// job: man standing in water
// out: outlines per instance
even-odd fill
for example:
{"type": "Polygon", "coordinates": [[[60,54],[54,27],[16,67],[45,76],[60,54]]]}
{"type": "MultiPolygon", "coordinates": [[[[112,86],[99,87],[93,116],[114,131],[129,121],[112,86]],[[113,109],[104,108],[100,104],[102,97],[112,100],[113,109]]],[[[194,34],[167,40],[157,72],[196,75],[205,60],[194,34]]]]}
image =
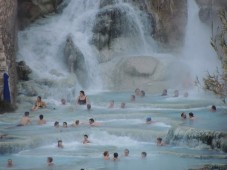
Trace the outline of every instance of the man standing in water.
{"type": "Polygon", "coordinates": [[[42,119],[45,117],[41,114],[39,117],[39,120],[37,121],[38,125],[41,125],[46,124],[46,120],[42,119]]]}
{"type": "Polygon", "coordinates": [[[23,117],[22,118],[20,122],[17,126],[23,126],[27,125],[31,123],[31,121],[29,117],[29,112],[25,112],[23,117]]]}

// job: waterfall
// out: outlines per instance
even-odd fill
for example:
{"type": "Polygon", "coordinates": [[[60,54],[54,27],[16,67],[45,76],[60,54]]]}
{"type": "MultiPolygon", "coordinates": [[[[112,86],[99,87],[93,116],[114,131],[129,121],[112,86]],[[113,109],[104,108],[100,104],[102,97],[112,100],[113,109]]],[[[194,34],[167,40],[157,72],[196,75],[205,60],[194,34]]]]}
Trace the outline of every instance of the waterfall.
{"type": "Polygon", "coordinates": [[[114,38],[103,42],[104,46],[111,41],[112,45],[110,49],[106,49],[113,52],[113,56],[145,55],[150,53],[154,50],[150,43],[152,40],[150,31],[152,31],[151,25],[148,20],[148,14],[129,3],[122,0],[103,2],[105,7],[100,7],[101,0],[71,0],[62,13],[54,16],[49,16],[48,18],[39,20],[24,31],[19,32],[19,45],[18,60],[24,60],[30,66],[33,71],[32,75],[32,79],[37,81],[30,82],[38,94],[45,93],[45,96],[52,96],[55,98],[66,97],[71,100],[75,94],[81,89],[92,90],[102,90],[103,81],[98,60],[102,55],[99,50],[95,46],[95,35],[99,42],[109,36],[114,38]],[[111,27],[113,34],[109,34],[102,37],[102,30],[98,30],[104,26],[109,22],[116,22],[111,27]],[[114,14],[121,15],[116,17],[116,21],[109,21],[105,15],[109,16],[114,14]],[[79,57],[83,66],[73,62],[79,57]],[[80,66],[80,70],[73,74],[72,72],[78,68],[80,66]],[[66,42],[68,43],[66,53],[65,50],[66,42]],[[67,52],[68,58],[64,57],[67,52]]]}
{"type": "Polygon", "coordinates": [[[186,28],[185,45],[183,52],[185,62],[189,65],[191,75],[194,80],[197,75],[200,78],[205,77],[208,72],[212,74],[212,73],[216,72],[218,66],[219,68],[220,65],[220,60],[219,62],[216,56],[217,55],[210,44],[211,38],[211,28],[210,28],[206,25],[202,23],[201,22],[199,18],[199,8],[195,1],[193,0],[188,0],[188,20],[186,28]]]}
{"type": "MultiPolygon", "coordinates": [[[[24,60],[29,65],[33,72],[32,79],[37,81],[42,80],[48,81],[50,85],[46,88],[46,86],[40,87],[48,96],[52,96],[56,98],[69,95],[75,91],[79,91],[80,89],[84,88],[74,74],[70,73],[64,58],[64,46],[65,46],[67,37],[70,36],[74,44],[80,51],[80,52],[84,57],[86,69],[88,73],[88,84],[90,84],[89,88],[98,90],[102,88],[102,84],[97,65],[97,51],[88,43],[92,37],[92,30],[96,14],[99,8],[99,0],[70,0],[67,6],[61,14],[54,16],[50,16],[46,19],[42,19],[38,21],[25,30],[20,32],[18,37],[19,41],[19,50],[17,60],[24,60]]],[[[38,84],[46,84],[42,81],[38,84]]],[[[36,89],[38,93],[42,90],[36,89]]],[[[68,98],[75,98],[73,95],[68,98]]]]}

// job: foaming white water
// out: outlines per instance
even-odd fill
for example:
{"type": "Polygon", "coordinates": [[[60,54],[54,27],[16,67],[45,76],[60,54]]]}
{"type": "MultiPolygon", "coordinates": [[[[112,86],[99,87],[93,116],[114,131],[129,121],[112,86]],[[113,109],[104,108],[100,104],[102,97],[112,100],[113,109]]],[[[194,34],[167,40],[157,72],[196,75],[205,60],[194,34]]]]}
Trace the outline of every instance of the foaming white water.
{"type": "Polygon", "coordinates": [[[124,136],[119,136],[111,135],[106,132],[101,132],[100,130],[100,132],[90,135],[90,137],[89,137],[94,144],[95,142],[95,145],[105,146],[107,145],[108,147],[108,145],[120,147],[133,146],[135,146],[139,144],[140,143],[136,141],[131,139],[130,137],[124,136]]]}
{"type": "Polygon", "coordinates": [[[102,88],[101,78],[99,76],[99,70],[97,66],[97,54],[90,45],[89,42],[92,37],[92,30],[95,19],[95,17],[99,7],[99,0],[72,0],[64,10],[62,14],[58,16],[49,17],[40,21],[29,28],[19,33],[19,51],[18,60],[24,60],[31,68],[33,72],[32,78],[37,79],[46,79],[51,80],[58,84],[60,90],[56,88],[52,95],[55,95],[63,90],[67,93],[67,88],[74,88],[82,89],[75,75],[69,73],[69,69],[64,62],[64,54],[63,54],[67,36],[70,35],[74,43],[80,50],[84,56],[85,60],[86,68],[88,71],[88,75],[89,83],[92,84],[91,88],[102,88]]]}
{"type": "Polygon", "coordinates": [[[188,0],[188,21],[186,29],[185,44],[184,50],[183,54],[185,62],[189,65],[190,70],[191,78],[195,79],[196,75],[200,78],[204,77],[207,73],[208,72],[212,73],[216,71],[217,67],[220,67],[220,61],[217,59],[216,55],[217,55],[210,44],[211,38],[211,28],[208,26],[202,23],[201,22],[199,18],[199,8],[198,6],[194,0],[188,0]]]}

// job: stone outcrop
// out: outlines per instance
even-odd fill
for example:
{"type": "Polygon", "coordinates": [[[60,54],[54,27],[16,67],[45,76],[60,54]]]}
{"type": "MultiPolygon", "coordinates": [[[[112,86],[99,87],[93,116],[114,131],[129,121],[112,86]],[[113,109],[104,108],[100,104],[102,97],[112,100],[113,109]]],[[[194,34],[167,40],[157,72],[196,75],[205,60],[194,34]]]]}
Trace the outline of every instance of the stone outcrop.
{"type": "Polygon", "coordinates": [[[211,26],[213,24],[218,24],[219,17],[218,16],[218,11],[221,9],[226,9],[227,7],[227,1],[225,0],[196,0],[196,1],[200,8],[199,15],[201,21],[205,23],[210,25],[211,26]]]}
{"type": "Polygon", "coordinates": [[[12,111],[16,106],[16,91],[17,93],[16,86],[17,79],[16,74],[16,62],[17,32],[16,22],[17,12],[17,1],[13,0],[0,0],[0,109],[1,107],[0,112],[1,113],[5,111],[12,111]],[[3,79],[3,72],[7,72],[9,76],[9,84],[11,95],[11,101],[10,103],[6,103],[2,101],[3,79]]]}
{"type": "Polygon", "coordinates": [[[204,165],[203,167],[199,168],[191,168],[187,170],[226,170],[227,168],[227,164],[224,165],[220,164],[214,164],[216,165],[210,164],[211,165],[207,164],[209,165],[204,165]]]}
{"type": "Polygon", "coordinates": [[[154,35],[154,39],[161,43],[162,46],[167,47],[172,49],[176,49],[183,46],[186,25],[187,23],[187,0],[162,0],[164,1],[156,0],[146,0],[147,8],[148,11],[153,11],[156,15],[156,30],[154,35]]]}
{"type": "Polygon", "coordinates": [[[174,61],[174,63],[170,55],[168,59],[162,59],[158,57],[148,56],[129,56],[125,57],[117,57],[110,62],[100,64],[101,66],[102,77],[106,82],[103,86],[108,89],[119,90],[127,90],[132,89],[132,91],[135,87],[139,87],[145,91],[156,92],[160,92],[160,88],[161,89],[167,88],[165,85],[168,85],[168,88],[176,87],[176,85],[180,85],[183,81],[188,70],[186,65],[182,63],[174,61]],[[178,75],[177,80],[175,73],[180,71],[182,72],[178,75]]]}
{"type": "Polygon", "coordinates": [[[214,149],[221,150],[225,152],[227,152],[227,134],[223,132],[213,131],[207,130],[203,130],[187,127],[174,127],[169,130],[169,131],[166,138],[166,143],[175,144],[185,144],[190,147],[204,147],[210,149],[214,149]]]}
{"type": "Polygon", "coordinates": [[[64,54],[65,60],[70,72],[73,73],[75,73],[79,82],[83,87],[87,87],[88,85],[88,73],[86,67],[87,69],[85,62],[84,56],[82,52],[80,50],[74,43],[71,36],[67,36],[69,37],[67,38],[64,50],[64,54]]]}
{"type": "Polygon", "coordinates": [[[28,0],[26,1],[22,0],[18,0],[18,25],[19,29],[23,29],[33,22],[37,19],[41,17],[45,17],[45,15],[46,15],[53,12],[57,13],[58,11],[58,6],[64,1],[62,0],[28,0]]]}
{"type": "MultiPolygon", "coordinates": [[[[131,38],[134,38],[141,34],[139,26],[136,22],[135,16],[133,16],[135,11],[133,10],[131,6],[123,5],[115,5],[117,1],[109,0],[107,1],[101,1],[100,4],[100,8],[101,8],[96,17],[95,26],[94,24],[93,31],[94,35],[92,39],[92,43],[99,49],[97,50],[103,50],[101,49],[106,48],[111,49],[111,46],[113,42],[116,38],[122,37],[127,38],[127,37],[131,38]]],[[[145,16],[142,16],[148,19],[149,21],[147,26],[148,34],[151,36],[155,28],[154,29],[155,26],[153,17],[151,13],[144,13],[145,16]]]]}
{"type": "Polygon", "coordinates": [[[28,78],[29,75],[32,71],[28,65],[26,65],[25,61],[19,61],[21,62],[17,62],[17,72],[18,80],[22,80],[25,81],[29,80],[29,76],[28,78]]]}

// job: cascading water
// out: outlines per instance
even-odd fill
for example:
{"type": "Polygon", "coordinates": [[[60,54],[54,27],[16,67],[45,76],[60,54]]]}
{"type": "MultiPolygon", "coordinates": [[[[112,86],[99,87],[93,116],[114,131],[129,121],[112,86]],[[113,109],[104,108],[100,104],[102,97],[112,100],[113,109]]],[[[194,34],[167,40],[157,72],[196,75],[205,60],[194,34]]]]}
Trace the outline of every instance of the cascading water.
{"type": "Polygon", "coordinates": [[[107,19],[100,22],[98,16],[101,15],[100,19],[110,15],[120,15],[115,17],[116,21],[113,26],[119,27],[112,31],[121,33],[108,33],[104,36],[112,36],[114,40],[108,40],[104,41],[104,46],[112,41],[110,52],[114,50],[113,55],[127,56],[134,55],[143,55],[153,52],[152,45],[148,45],[152,40],[151,35],[148,31],[152,30],[151,26],[148,24],[148,16],[140,10],[132,6],[129,2],[119,1],[113,1],[111,5],[107,5],[100,9],[100,0],[79,0],[75,1],[71,0],[67,6],[61,14],[41,20],[34,24],[29,28],[19,33],[19,49],[18,60],[24,60],[31,68],[33,70],[32,79],[37,81],[30,82],[37,93],[45,96],[51,96],[54,98],[66,98],[71,101],[75,96],[75,92],[83,88],[87,89],[98,90],[102,89],[103,81],[101,77],[98,61],[97,60],[101,55],[94,46],[96,39],[95,35],[98,35],[98,43],[103,39],[99,29],[109,22],[114,22],[107,19]]]}
{"type": "Polygon", "coordinates": [[[195,79],[197,75],[199,79],[206,76],[208,72],[212,74],[212,73],[216,72],[217,68],[220,67],[220,61],[218,61],[217,55],[212,47],[210,43],[211,41],[211,28],[201,22],[199,18],[199,8],[195,1],[193,0],[188,0],[188,21],[186,29],[185,44],[183,51],[183,59],[188,65],[190,69],[191,78],[195,79]]]}
{"type": "Polygon", "coordinates": [[[89,43],[92,35],[92,29],[95,17],[99,7],[99,0],[78,0],[76,1],[70,1],[62,14],[58,16],[50,17],[47,19],[40,21],[24,31],[19,33],[19,51],[18,60],[25,60],[28,65],[30,66],[33,71],[32,79],[51,81],[52,86],[53,87],[44,92],[49,95],[57,98],[65,96],[65,94],[69,94],[68,98],[73,98],[75,97],[70,95],[76,89],[78,90],[82,88],[77,75],[77,79],[74,73],[70,73],[70,66],[69,66],[74,59],[73,56],[77,60],[78,56],[70,54],[79,49],[81,55],[83,55],[85,61],[83,67],[85,67],[88,74],[86,78],[91,85],[89,87],[95,89],[103,87],[99,75],[99,70],[97,66],[97,53],[94,51],[89,43]],[[66,43],[66,39],[70,36],[76,49],[69,49],[70,57],[73,59],[68,61],[66,57],[64,59],[64,47],[66,43]]]}
{"type": "MultiPolygon", "coordinates": [[[[217,164],[226,164],[226,136],[226,121],[225,117],[226,107],[214,98],[196,99],[190,96],[186,99],[181,93],[179,97],[163,96],[147,92],[145,97],[136,96],[136,101],[130,101],[130,96],[135,92],[104,92],[87,95],[92,106],[91,110],[87,110],[86,107],[67,103],[63,105],[51,101],[47,104],[54,106],[41,109],[30,113],[32,124],[24,126],[16,126],[22,116],[23,112],[31,108],[31,104],[22,105],[27,101],[23,101],[16,113],[0,115],[0,169],[4,169],[8,158],[12,159],[14,163],[13,169],[22,170],[64,169],[71,170],[79,169],[94,170],[134,170],[143,169],[147,170],[154,169],[162,170],[171,169],[178,170],[201,167],[211,162],[217,164]],[[194,120],[189,119],[181,120],[180,112],[192,112],[196,115],[194,120]],[[37,125],[38,114],[42,114],[47,121],[46,125],[37,125]],[[53,157],[55,166],[47,167],[46,158],[50,156],[53,157]],[[162,137],[166,145],[157,147],[156,141],[157,137],[162,137]],[[102,160],[102,153],[107,150],[110,154],[110,160],[102,160]],[[112,161],[112,155],[115,151],[119,153],[120,161],[112,161]],[[218,108],[216,112],[208,112],[210,105],[215,103],[218,108]],[[84,133],[88,135],[91,143],[86,144],[82,143],[84,133]],[[114,108],[110,109],[106,107],[109,100],[115,100],[114,108]],[[97,126],[91,126],[87,123],[89,118],[94,118],[97,126]],[[57,148],[57,140],[62,140],[64,148],[57,148]],[[126,148],[130,150],[129,158],[124,156],[123,152],[126,148]],[[80,121],[79,127],[69,126],[76,120],[80,121]],[[152,124],[145,123],[146,117],[152,117],[152,124]],[[141,152],[147,152],[147,159],[141,159],[141,152]],[[52,126],[56,120],[60,122],[60,128],[52,126]],[[69,123],[67,128],[62,127],[63,122],[69,123]],[[120,108],[122,101],[126,104],[125,108],[120,108]]],[[[42,20],[19,34],[19,50],[18,60],[24,59],[33,71],[32,80],[26,83],[32,87],[36,85],[36,90],[45,91],[47,99],[53,98],[58,99],[65,94],[69,94],[69,99],[74,98],[73,91],[78,90],[80,86],[77,79],[82,79],[77,75],[69,72],[77,71],[74,64],[69,62],[73,60],[74,53],[78,55],[88,74],[89,83],[94,88],[101,87],[102,80],[99,76],[99,65],[97,61],[99,54],[92,43],[95,37],[97,26],[100,30],[108,28],[108,17],[118,14],[124,18],[115,22],[125,24],[117,30],[123,30],[117,34],[113,34],[114,38],[109,50],[115,47],[116,53],[122,54],[118,58],[134,54],[143,55],[151,49],[146,47],[149,42],[149,33],[145,31],[150,27],[146,27],[146,15],[141,11],[135,8],[130,4],[130,0],[125,1],[121,0],[109,1],[116,4],[106,5],[99,10],[101,0],[71,0],[61,15],[42,20]],[[99,24],[99,17],[107,17],[107,22],[99,24]],[[63,55],[67,55],[69,59],[68,63],[64,61],[63,55]],[[67,49],[64,44],[68,44],[67,49]]],[[[158,57],[163,58],[170,57],[159,53],[158,57]]],[[[171,56],[170,60],[177,61],[176,57],[171,56]]],[[[102,35],[97,35],[104,39],[108,35],[102,35]]],[[[107,66],[111,66],[115,62],[111,61],[107,66]]],[[[189,42],[186,37],[186,47],[189,42]]],[[[146,60],[141,65],[147,65],[146,60]]],[[[138,55],[139,61],[140,61],[142,57],[138,55]]],[[[110,71],[108,67],[104,72],[110,71]]],[[[186,35],[192,35],[192,31],[186,35]]],[[[191,54],[191,50],[185,54],[191,54]]]]}

